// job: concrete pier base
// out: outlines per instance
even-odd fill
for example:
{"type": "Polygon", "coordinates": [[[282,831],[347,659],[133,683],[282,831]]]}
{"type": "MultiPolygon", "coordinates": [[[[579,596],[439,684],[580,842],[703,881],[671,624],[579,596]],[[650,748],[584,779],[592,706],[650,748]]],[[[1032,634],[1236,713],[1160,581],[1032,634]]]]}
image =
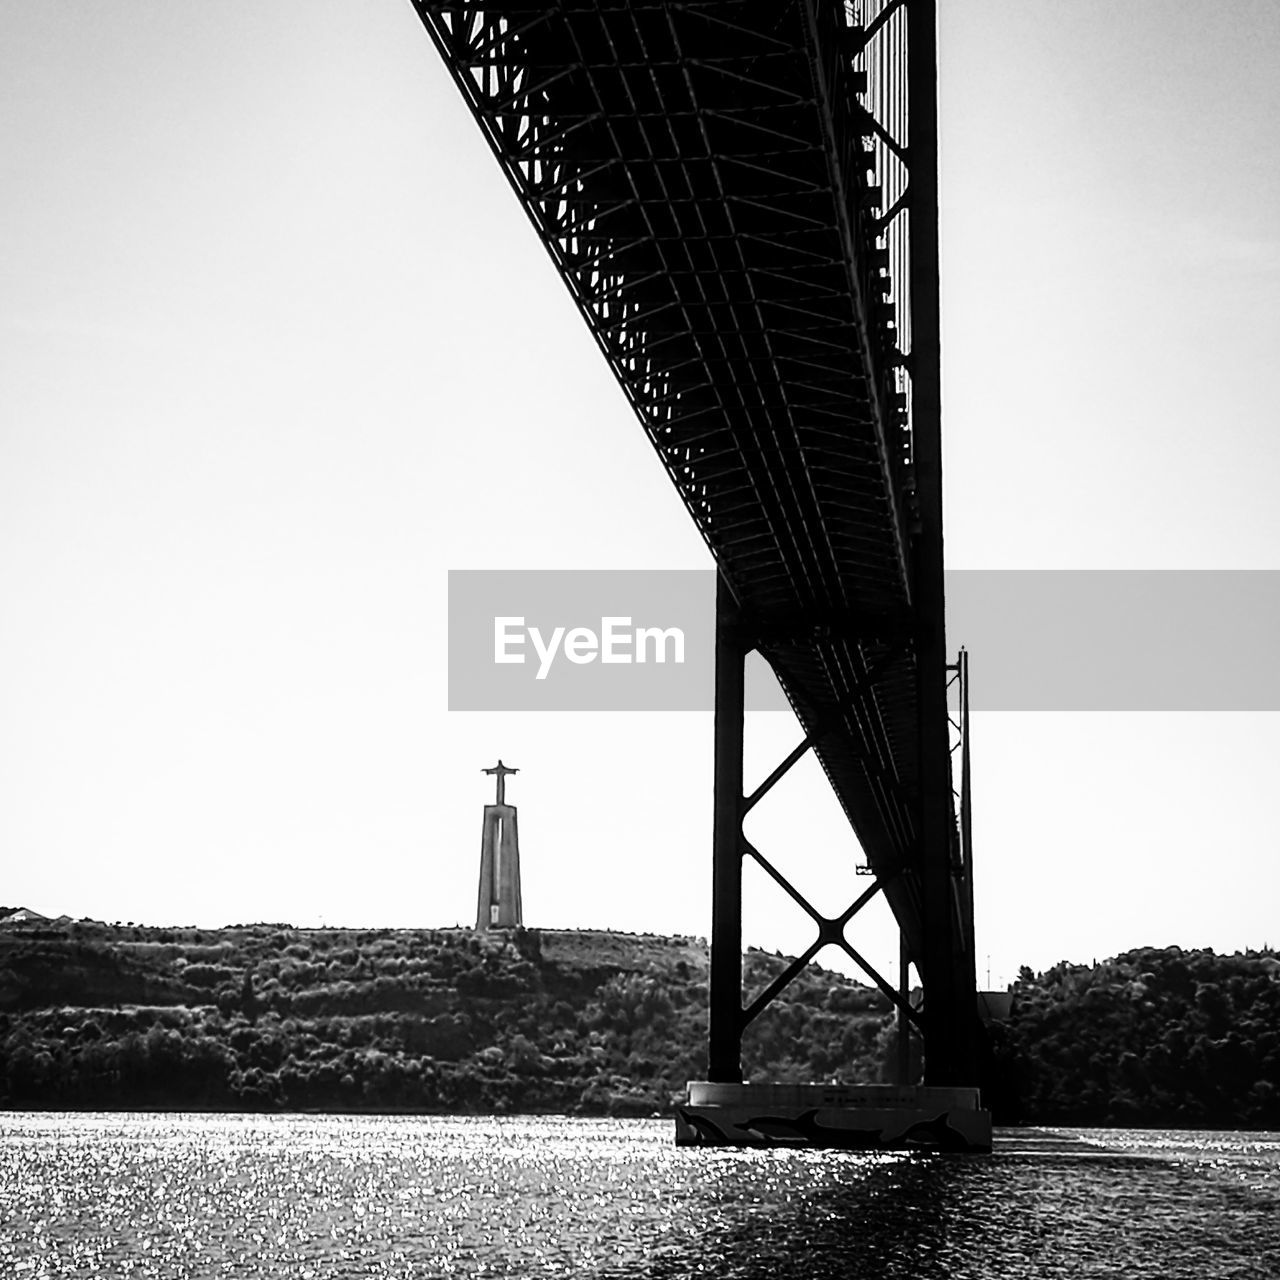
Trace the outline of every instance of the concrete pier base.
{"type": "Polygon", "coordinates": [[[923,1149],[982,1152],[991,1150],[992,1130],[990,1113],[982,1108],[977,1088],[881,1085],[743,1084],[689,1081],[686,1103],[675,1108],[676,1145],[784,1146],[850,1149],[923,1149]]]}

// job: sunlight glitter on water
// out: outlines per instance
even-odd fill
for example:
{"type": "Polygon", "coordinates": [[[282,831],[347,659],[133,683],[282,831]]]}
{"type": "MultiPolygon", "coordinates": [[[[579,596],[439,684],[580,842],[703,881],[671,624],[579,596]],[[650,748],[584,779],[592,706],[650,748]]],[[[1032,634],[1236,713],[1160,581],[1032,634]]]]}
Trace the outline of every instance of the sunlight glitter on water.
{"type": "Polygon", "coordinates": [[[1270,1189],[1280,1193],[1280,1134],[1250,1131],[1229,1132],[1182,1130],[1151,1131],[1108,1129],[1071,1131],[1110,1151],[1189,1163],[1232,1179],[1258,1191],[1270,1189]]]}
{"type": "Polygon", "coordinates": [[[206,1277],[562,1277],[732,1277],[739,1280],[841,1279],[1038,1280],[1113,1275],[1195,1280],[1280,1274],[1280,1241],[1272,1224],[1278,1196],[1222,1173],[1212,1162],[1239,1160],[1276,1171],[1278,1136],[1201,1135],[1194,1159],[1156,1135],[1080,1133],[1097,1158],[1069,1160],[1053,1154],[948,1160],[889,1153],[703,1150],[674,1148],[668,1123],[547,1118],[43,1115],[0,1114],[0,1275],[24,1277],[122,1276],[160,1280],[202,1280],[206,1277]]]}

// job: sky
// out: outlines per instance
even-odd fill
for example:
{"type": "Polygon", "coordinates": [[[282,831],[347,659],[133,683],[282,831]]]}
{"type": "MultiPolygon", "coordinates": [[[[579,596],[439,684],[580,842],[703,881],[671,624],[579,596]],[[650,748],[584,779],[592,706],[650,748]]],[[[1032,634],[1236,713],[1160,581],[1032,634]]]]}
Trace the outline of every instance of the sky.
{"type": "MultiPolygon", "coordinates": [[[[507,794],[519,806],[526,924],[708,935],[712,717],[706,713],[450,713],[446,697],[446,582],[449,569],[706,569],[709,557],[406,0],[131,0],[129,4],[0,2],[0,902],[46,913],[148,923],[445,926],[474,920],[481,814],[496,757],[522,768],[507,794]]],[[[947,564],[964,569],[1280,569],[1280,396],[1273,370],[1280,333],[1280,12],[1274,2],[968,0],[940,7],[943,375],[947,564]]],[[[973,723],[979,982],[1003,987],[1021,967],[1088,961],[1143,945],[1240,949],[1277,943],[1280,855],[1274,812],[1280,726],[1274,713],[983,713],[973,723]]],[[[860,890],[853,839],[812,760],[803,762],[753,814],[747,832],[823,908],[841,908],[860,890]]],[[[805,917],[748,869],[745,941],[793,953],[810,941],[805,917]]],[[[747,779],[763,777],[799,736],[786,715],[756,713],[748,722],[747,779]]],[[[850,938],[892,976],[897,958],[890,919],[870,909],[850,938]]]]}

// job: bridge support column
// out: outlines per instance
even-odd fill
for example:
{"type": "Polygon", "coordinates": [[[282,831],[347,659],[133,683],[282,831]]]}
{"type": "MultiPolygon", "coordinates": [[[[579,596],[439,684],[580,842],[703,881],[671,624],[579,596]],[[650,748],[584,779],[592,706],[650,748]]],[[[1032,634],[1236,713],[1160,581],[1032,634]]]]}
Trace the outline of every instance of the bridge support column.
{"type": "Polygon", "coordinates": [[[923,985],[925,1084],[938,1086],[973,1085],[977,1078],[977,1001],[971,942],[972,912],[962,880],[964,871],[954,816],[948,719],[944,587],[939,294],[936,10],[934,0],[909,0],[908,10],[911,183],[911,273],[913,448],[920,527],[913,548],[917,619],[917,704],[919,720],[920,820],[916,865],[922,909],[922,954],[915,957],[923,985]]]}
{"type": "Polygon", "coordinates": [[[712,930],[710,951],[708,1081],[719,1083],[741,1082],[742,998],[742,956],[741,933],[742,899],[743,738],[745,662],[746,652],[737,605],[722,576],[717,582],[715,669],[712,930]]]}

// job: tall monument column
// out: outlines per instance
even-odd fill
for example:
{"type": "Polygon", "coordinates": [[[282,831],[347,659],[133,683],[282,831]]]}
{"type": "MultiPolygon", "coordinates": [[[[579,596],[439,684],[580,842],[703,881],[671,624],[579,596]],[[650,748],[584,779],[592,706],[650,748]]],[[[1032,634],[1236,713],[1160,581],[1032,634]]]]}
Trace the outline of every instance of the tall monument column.
{"type": "Polygon", "coordinates": [[[499,758],[498,765],[481,771],[496,777],[496,801],[484,807],[476,929],[481,931],[497,928],[521,927],[522,923],[522,908],[516,807],[505,803],[505,777],[520,770],[506,766],[499,758]]]}

